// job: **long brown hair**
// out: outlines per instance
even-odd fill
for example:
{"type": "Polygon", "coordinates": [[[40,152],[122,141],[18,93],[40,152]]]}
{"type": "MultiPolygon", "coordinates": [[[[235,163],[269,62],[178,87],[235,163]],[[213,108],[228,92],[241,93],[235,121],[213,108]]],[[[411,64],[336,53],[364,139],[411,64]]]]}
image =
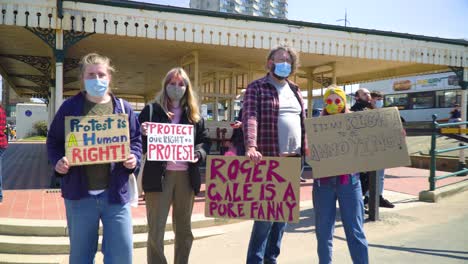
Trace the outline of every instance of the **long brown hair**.
{"type": "Polygon", "coordinates": [[[183,79],[186,86],[186,91],[183,97],[180,102],[181,107],[186,108],[189,121],[193,124],[197,123],[201,118],[198,100],[195,91],[194,91],[189,78],[187,74],[184,69],[180,67],[177,67],[170,70],[166,75],[162,81],[162,88],[155,98],[155,102],[159,103],[168,116],[172,117],[173,113],[169,111],[168,103],[171,102],[169,98],[166,91],[166,87],[175,76],[179,76],[183,79]]]}

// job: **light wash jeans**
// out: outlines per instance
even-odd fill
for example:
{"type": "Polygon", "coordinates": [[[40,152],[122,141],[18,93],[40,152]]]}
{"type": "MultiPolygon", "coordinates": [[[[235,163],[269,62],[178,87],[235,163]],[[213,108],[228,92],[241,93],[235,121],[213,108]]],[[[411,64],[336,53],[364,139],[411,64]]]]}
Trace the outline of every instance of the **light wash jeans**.
{"type": "Polygon", "coordinates": [[[327,264],[332,263],[333,236],[336,218],[336,201],[338,200],[341,219],[344,227],[349,251],[354,264],[365,264],[369,263],[368,256],[368,244],[363,230],[364,212],[364,207],[362,197],[362,192],[358,173],[350,177],[349,183],[343,184],[340,183],[339,177],[334,177],[330,178],[325,182],[314,179],[313,192],[313,199],[317,244],[317,250],[320,264],[327,264]]]}
{"type": "Polygon", "coordinates": [[[97,251],[98,239],[99,221],[102,220],[103,231],[102,252],[104,256],[104,263],[115,264],[132,264],[133,242],[131,212],[129,203],[125,204],[110,204],[108,200],[108,190],[98,195],[90,195],[79,200],[69,200],[65,199],[66,214],[70,240],[70,249],[69,264],[87,264],[94,263],[95,255],[97,251]]]}

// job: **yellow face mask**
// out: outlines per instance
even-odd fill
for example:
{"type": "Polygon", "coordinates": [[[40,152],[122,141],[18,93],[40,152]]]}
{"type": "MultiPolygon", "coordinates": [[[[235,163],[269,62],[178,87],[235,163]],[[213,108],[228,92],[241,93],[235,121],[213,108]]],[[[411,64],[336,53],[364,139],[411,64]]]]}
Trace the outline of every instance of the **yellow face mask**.
{"type": "Polygon", "coordinates": [[[342,112],[345,106],[345,102],[341,99],[341,97],[336,94],[332,94],[328,96],[325,101],[326,105],[325,108],[328,114],[332,115],[337,114],[342,112]]]}

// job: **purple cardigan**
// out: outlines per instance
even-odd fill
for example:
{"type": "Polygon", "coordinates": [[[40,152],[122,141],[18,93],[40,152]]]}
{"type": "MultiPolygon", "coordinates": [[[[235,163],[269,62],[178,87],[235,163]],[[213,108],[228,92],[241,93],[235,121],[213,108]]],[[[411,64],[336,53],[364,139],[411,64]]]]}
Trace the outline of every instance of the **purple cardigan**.
{"type": "MultiPolygon", "coordinates": [[[[85,99],[85,92],[81,92],[62,103],[51,124],[48,132],[47,141],[48,158],[51,165],[55,168],[56,163],[65,155],[65,116],[82,116],[85,99]]],[[[128,188],[128,179],[129,175],[135,169],[128,169],[123,166],[123,162],[109,164],[111,173],[108,189],[109,193],[109,203],[126,204],[130,199],[128,188]]],[[[82,198],[88,196],[87,178],[84,174],[83,166],[74,166],[69,169],[69,173],[65,175],[55,172],[58,177],[62,177],[61,185],[62,197],[71,200],[77,200],[82,198]]],[[[123,101],[126,115],[127,113],[129,117],[129,123],[130,147],[131,153],[137,157],[138,163],[141,157],[142,146],[138,119],[128,102],[123,101]]],[[[112,95],[112,100],[114,107],[114,113],[123,113],[119,99],[112,95]]]]}

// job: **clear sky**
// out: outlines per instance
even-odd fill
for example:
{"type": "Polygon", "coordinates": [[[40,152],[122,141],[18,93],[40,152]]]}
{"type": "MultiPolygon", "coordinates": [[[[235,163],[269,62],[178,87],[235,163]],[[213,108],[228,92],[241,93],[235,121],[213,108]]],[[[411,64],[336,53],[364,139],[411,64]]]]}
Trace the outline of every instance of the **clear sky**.
{"type": "MultiPolygon", "coordinates": [[[[468,40],[468,0],[288,0],[288,19],[336,25],[344,25],[344,21],[337,22],[336,20],[344,19],[346,8],[348,14],[349,26],[354,27],[391,31],[437,37],[461,39],[462,38],[468,40]]],[[[171,5],[185,7],[189,7],[189,0],[146,0],[141,2],[149,2],[166,5],[171,5]]]]}

